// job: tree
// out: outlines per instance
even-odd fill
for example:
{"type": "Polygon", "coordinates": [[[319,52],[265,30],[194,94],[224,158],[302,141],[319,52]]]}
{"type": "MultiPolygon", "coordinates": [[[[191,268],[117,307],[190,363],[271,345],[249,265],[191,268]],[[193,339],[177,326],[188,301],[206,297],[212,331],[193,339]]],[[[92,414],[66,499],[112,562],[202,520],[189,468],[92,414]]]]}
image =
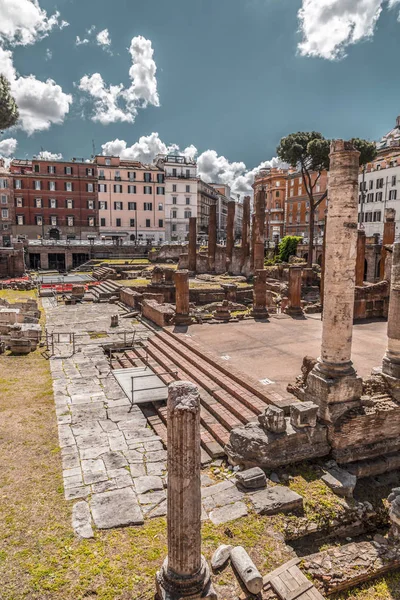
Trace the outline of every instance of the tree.
{"type": "Polygon", "coordinates": [[[302,239],[301,237],[297,236],[286,236],[281,239],[279,246],[279,255],[278,257],[281,262],[289,262],[290,256],[296,255],[298,245],[302,239]]]}
{"type": "MultiPolygon", "coordinates": [[[[307,195],[310,203],[309,224],[309,241],[308,266],[312,267],[312,262],[314,246],[314,236],[315,214],[317,208],[327,196],[327,191],[318,199],[315,198],[315,190],[323,171],[329,170],[329,162],[330,140],[325,139],[321,133],[312,131],[314,132],[300,132],[291,134],[281,139],[277,151],[279,158],[300,171],[302,175],[307,195]]],[[[356,149],[360,150],[360,165],[363,165],[373,160],[376,155],[376,151],[375,144],[358,138],[352,138],[352,142],[356,149]]]]}
{"type": "Polygon", "coordinates": [[[4,75],[0,75],[0,131],[4,130],[16,124],[17,120],[18,122],[19,114],[18,108],[14,98],[11,94],[10,88],[10,84],[4,75]]]}

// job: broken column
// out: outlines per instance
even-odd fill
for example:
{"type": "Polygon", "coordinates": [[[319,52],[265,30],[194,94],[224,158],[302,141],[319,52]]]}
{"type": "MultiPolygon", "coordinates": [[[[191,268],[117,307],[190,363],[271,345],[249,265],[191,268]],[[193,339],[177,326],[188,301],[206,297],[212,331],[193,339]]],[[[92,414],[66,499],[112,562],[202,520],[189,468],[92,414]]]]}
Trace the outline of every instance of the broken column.
{"type": "Polygon", "coordinates": [[[160,267],[156,266],[155,266],[152,272],[151,279],[151,284],[154,285],[158,285],[163,283],[163,271],[160,267]]]}
{"type": "Polygon", "coordinates": [[[197,248],[197,221],[196,217],[190,217],[189,220],[189,231],[188,266],[190,272],[196,273],[197,248]]]}
{"type": "Polygon", "coordinates": [[[382,362],[382,373],[390,377],[400,380],[400,242],[393,243],[392,265],[390,294],[388,320],[388,325],[387,336],[388,334],[387,350],[382,362]]]}
{"type": "Polygon", "coordinates": [[[303,315],[303,311],[301,303],[302,272],[302,266],[289,266],[289,282],[288,286],[289,304],[285,311],[288,314],[294,316],[299,316],[303,315]]]}
{"type": "Polygon", "coordinates": [[[178,325],[187,325],[191,323],[189,303],[189,274],[187,270],[180,270],[175,272],[174,278],[176,290],[176,313],[174,319],[174,323],[178,325]]]}
{"type": "Polygon", "coordinates": [[[252,220],[251,235],[251,249],[250,247],[251,252],[250,259],[251,257],[250,265],[251,263],[251,268],[254,272],[254,257],[255,251],[254,253],[255,243],[255,212],[254,214],[253,212],[251,222],[252,220]]]}
{"type": "Polygon", "coordinates": [[[380,267],[380,280],[383,280],[385,277],[385,266],[387,253],[386,246],[394,243],[395,238],[396,222],[395,224],[396,211],[391,208],[386,208],[384,214],[384,225],[382,245],[380,267]]]}
{"type": "Polygon", "coordinates": [[[359,405],[362,389],[362,381],[355,372],[351,358],[352,336],[354,307],[357,230],[359,153],[355,150],[351,143],[336,139],[331,145],[330,159],[329,200],[326,239],[326,249],[324,295],[324,314],[322,332],[321,356],[307,378],[306,399],[315,402],[319,407],[319,417],[328,422],[334,422],[349,409],[359,405]]]}
{"type": "Polygon", "coordinates": [[[210,271],[215,271],[215,259],[217,240],[217,208],[216,204],[210,206],[209,220],[208,231],[208,266],[210,271]]]}
{"type": "Polygon", "coordinates": [[[250,196],[245,196],[243,204],[243,210],[242,233],[242,267],[250,254],[250,246],[249,242],[250,234],[250,196]]]}
{"type": "Polygon", "coordinates": [[[201,470],[200,455],[200,398],[198,388],[190,382],[181,381],[170,384],[167,403],[168,494],[167,521],[168,539],[168,555],[161,569],[156,576],[157,597],[161,600],[177,600],[187,598],[204,598],[210,600],[216,600],[217,597],[211,585],[209,568],[201,552],[201,491],[200,474],[201,470]]]}
{"type": "Polygon", "coordinates": [[[266,291],[266,287],[267,271],[263,269],[255,270],[255,275],[253,293],[253,304],[252,315],[254,318],[263,319],[268,318],[269,314],[267,308],[266,297],[267,299],[266,291]]]}
{"type": "Polygon", "coordinates": [[[234,231],[235,215],[235,211],[236,203],[233,201],[228,202],[227,225],[226,250],[226,271],[229,272],[231,268],[233,254],[234,242],[234,231]]]}
{"type": "Polygon", "coordinates": [[[366,235],[364,230],[359,229],[357,233],[358,237],[357,238],[357,250],[356,273],[356,286],[363,286],[364,279],[365,263],[365,255],[366,235]]]}
{"type": "Polygon", "coordinates": [[[265,241],[265,206],[266,196],[265,189],[262,188],[257,191],[255,198],[255,230],[253,234],[254,236],[254,270],[264,269],[265,241]]]}

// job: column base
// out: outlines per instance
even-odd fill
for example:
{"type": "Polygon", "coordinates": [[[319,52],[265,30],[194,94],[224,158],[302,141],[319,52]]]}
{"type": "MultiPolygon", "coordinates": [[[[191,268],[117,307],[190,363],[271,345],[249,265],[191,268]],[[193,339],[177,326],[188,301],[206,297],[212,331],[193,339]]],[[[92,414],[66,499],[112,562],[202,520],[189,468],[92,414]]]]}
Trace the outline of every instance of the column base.
{"type": "Polygon", "coordinates": [[[217,595],[213,587],[210,576],[210,571],[207,562],[202,555],[202,563],[199,572],[192,577],[180,577],[168,569],[168,558],[166,558],[161,569],[156,575],[156,596],[157,600],[182,600],[186,599],[191,600],[217,600],[217,595]]]}
{"type": "Polygon", "coordinates": [[[177,325],[187,326],[192,324],[192,318],[188,315],[178,314],[173,318],[173,322],[176,326],[177,325]]]}
{"type": "Polygon", "coordinates": [[[307,384],[305,390],[305,400],[313,402],[319,406],[318,417],[322,420],[330,423],[334,423],[347,411],[360,405],[360,400],[362,393],[362,378],[357,376],[351,362],[344,365],[327,365],[319,361],[309,374],[307,378],[307,384]]]}
{"type": "Polygon", "coordinates": [[[386,355],[385,355],[382,361],[382,373],[396,379],[400,379],[400,363],[396,362],[391,359],[386,355]]]}
{"type": "Polygon", "coordinates": [[[296,317],[297,316],[303,316],[304,314],[304,312],[302,308],[298,307],[287,307],[284,312],[290,316],[296,317]]]}
{"type": "Polygon", "coordinates": [[[270,315],[269,314],[267,309],[265,308],[259,308],[261,309],[254,308],[256,309],[253,308],[250,314],[251,314],[252,317],[256,319],[268,319],[270,315]]]}

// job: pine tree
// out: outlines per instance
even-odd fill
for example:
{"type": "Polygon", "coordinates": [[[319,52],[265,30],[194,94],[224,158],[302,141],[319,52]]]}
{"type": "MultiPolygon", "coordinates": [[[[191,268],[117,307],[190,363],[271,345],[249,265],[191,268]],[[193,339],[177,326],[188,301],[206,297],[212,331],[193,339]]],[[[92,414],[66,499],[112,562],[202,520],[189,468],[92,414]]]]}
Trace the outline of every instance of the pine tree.
{"type": "Polygon", "coordinates": [[[15,100],[11,94],[9,81],[5,77],[4,75],[0,75],[0,131],[4,130],[16,124],[19,117],[19,113],[17,105],[15,100]]]}

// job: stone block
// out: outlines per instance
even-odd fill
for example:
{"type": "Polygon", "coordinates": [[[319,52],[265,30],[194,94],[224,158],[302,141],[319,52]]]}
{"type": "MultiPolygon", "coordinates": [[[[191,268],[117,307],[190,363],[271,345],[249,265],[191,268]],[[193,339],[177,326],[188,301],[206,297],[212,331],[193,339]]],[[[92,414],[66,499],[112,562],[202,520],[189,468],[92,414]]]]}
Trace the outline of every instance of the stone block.
{"type": "Polygon", "coordinates": [[[145,522],[134,492],[131,487],[95,494],[91,497],[90,505],[94,522],[99,529],[108,529],[116,527],[135,525],[141,525],[145,522]]]}
{"type": "Polygon", "coordinates": [[[357,477],[351,474],[347,471],[336,466],[332,466],[334,467],[329,468],[326,472],[322,477],[322,479],[326,485],[332,489],[332,491],[338,495],[346,497],[352,497],[355,486],[357,482],[357,477]]]}
{"type": "Polygon", "coordinates": [[[266,487],[267,483],[266,476],[264,472],[261,468],[257,467],[251,468],[237,473],[236,478],[238,483],[242,486],[247,489],[254,489],[266,487]]]}
{"type": "Polygon", "coordinates": [[[303,505],[303,499],[300,495],[288,488],[281,486],[275,486],[255,493],[250,498],[255,510],[258,514],[265,515],[275,514],[281,512],[290,512],[290,511],[302,509],[303,505]]]}
{"type": "Polygon", "coordinates": [[[218,525],[230,521],[235,520],[242,517],[247,516],[248,512],[245,503],[239,501],[229,505],[225,506],[216,509],[211,512],[209,516],[213,524],[218,525]]]}
{"type": "Polygon", "coordinates": [[[72,525],[75,532],[80,538],[85,539],[89,539],[94,537],[94,536],[91,524],[91,516],[89,506],[86,501],[80,501],[73,506],[72,513],[72,525]]]}
{"type": "Polygon", "coordinates": [[[286,423],[285,419],[284,410],[275,406],[268,406],[265,410],[263,414],[258,417],[258,419],[262,427],[272,432],[279,433],[286,431],[286,423]]]}
{"type": "Polygon", "coordinates": [[[318,406],[312,402],[304,402],[295,404],[290,407],[290,415],[291,423],[293,427],[301,428],[308,427],[315,427],[317,423],[318,406]]]}
{"type": "Polygon", "coordinates": [[[222,544],[224,545],[220,545],[214,553],[211,559],[211,566],[214,571],[222,568],[228,561],[230,557],[230,553],[233,548],[233,545],[228,545],[222,544]]]}
{"type": "Polygon", "coordinates": [[[163,483],[161,478],[157,476],[144,476],[135,478],[134,485],[135,483],[135,489],[137,494],[143,494],[152,491],[156,491],[164,489],[163,483]]]}

